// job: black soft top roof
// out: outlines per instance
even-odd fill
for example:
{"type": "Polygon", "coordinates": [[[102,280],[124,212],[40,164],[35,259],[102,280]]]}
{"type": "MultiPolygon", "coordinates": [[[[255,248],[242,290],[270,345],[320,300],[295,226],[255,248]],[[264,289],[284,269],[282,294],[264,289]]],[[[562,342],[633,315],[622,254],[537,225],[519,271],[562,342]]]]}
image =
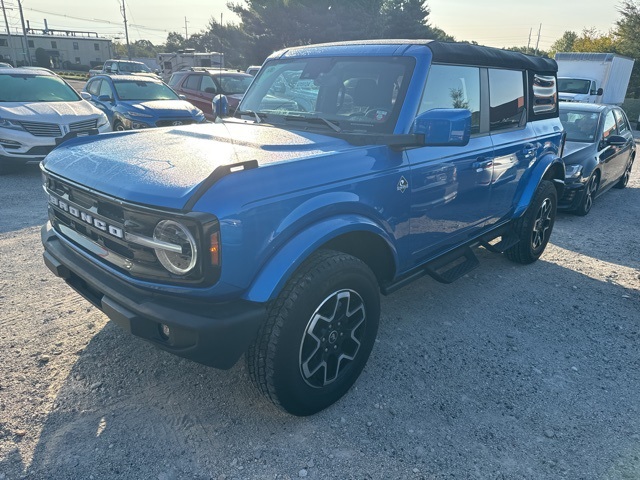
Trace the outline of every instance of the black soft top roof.
{"type": "Polygon", "coordinates": [[[429,48],[433,54],[433,61],[437,63],[444,63],[470,65],[488,67],[526,69],[540,73],[553,74],[557,73],[557,63],[552,59],[523,54],[518,52],[458,42],[446,42],[423,39],[378,39],[374,40],[363,40],[336,42],[295,47],[274,53],[273,57],[288,53],[296,55],[320,48],[333,47],[366,46],[375,47],[393,46],[397,48],[392,50],[396,54],[401,54],[414,46],[423,46],[429,48]]]}
{"type": "Polygon", "coordinates": [[[431,41],[425,45],[433,52],[433,61],[439,63],[451,63],[491,67],[514,68],[531,70],[543,73],[557,73],[557,63],[552,59],[528,55],[517,52],[488,47],[462,43],[456,43],[435,41],[431,41]]]}

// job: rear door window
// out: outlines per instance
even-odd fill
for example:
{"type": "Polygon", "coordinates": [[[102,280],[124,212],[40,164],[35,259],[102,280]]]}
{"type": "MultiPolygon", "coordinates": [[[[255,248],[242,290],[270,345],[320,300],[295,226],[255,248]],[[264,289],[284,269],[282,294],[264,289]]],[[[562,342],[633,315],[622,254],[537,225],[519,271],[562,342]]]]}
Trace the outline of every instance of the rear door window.
{"type": "Polygon", "coordinates": [[[202,76],[200,75],[189,75],[183,84],[183,88],[191,90],[199,90],[202,76]]]}
{"type": "Polygon", "coordinates": [[[495,131],[513,128],[523,126],[526,119],[524,87],[524,72],[515,70],[489,69],[490,105],[490,130],[495,131]]]}
{"type": "Polygon", "coordinates": [[[626,118],[622,111],[621,111],[617,109],[613,110],[615,117],[618,130],[619,134],[622,134],[630,131],[630,127],[626,118]]]}

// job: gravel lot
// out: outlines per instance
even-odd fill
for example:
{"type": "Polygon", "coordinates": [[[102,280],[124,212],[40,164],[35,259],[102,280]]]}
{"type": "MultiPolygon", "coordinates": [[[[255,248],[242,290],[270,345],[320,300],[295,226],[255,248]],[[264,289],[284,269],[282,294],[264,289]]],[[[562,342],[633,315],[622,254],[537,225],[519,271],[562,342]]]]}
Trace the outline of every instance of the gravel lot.
{"type": "Polygon", "coordinates": [[[37,169],[0,178],[0,255],[3,271],[0,287],[0,480],[19,478],[94,479],[298,479],[640,479],[640,165],[636,165],[628,189],[608,191],[586,218],[560,214],[548,249],[540,261],[524,268],[480,249],[481,267],[450,286],[425,278],[384,299],[379,338],[368,364],[354,389],[334,406],[310,418],[295,418],[280,412],[254,393],[242,360],[231,371],[218,371],[169,355],[120,330],[47,270],[42,261],[39,230],[46,217],[45,202],[37,169]]]}

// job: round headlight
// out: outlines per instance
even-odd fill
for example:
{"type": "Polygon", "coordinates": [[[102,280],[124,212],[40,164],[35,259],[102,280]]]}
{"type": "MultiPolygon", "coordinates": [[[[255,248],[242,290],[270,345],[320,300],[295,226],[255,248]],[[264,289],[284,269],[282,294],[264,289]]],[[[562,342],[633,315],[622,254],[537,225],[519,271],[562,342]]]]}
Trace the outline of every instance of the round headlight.
{"type": "Polygon", "coordinates": [[[197,260],[197,248],[195,240],[187,228],[178,222],[170,220],[162,220],[156,225],[153,235],[154,240],[167,244],[167,248],[159,247],[154,249],[157,257],[161,264],[170,272],[179,275],[184,275],[188,273],[195,267],[197,260]],[[181,247],[178,252],[175,247],[181,247]]]}

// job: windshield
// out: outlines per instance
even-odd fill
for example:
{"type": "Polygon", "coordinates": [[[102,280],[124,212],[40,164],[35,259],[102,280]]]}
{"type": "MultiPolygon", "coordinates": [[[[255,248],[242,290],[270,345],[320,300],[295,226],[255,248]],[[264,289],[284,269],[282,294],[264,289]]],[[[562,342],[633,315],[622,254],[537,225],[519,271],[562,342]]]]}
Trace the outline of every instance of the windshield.
{"type": "Polygon", "coordinates": [[[61,79],[56,76],[50,75],[4,74],[0,76],[0,102],[65,102],[80,101],[81,99],[76,92],[61,79]]]}
{"type": "Polygon", "coordinates": [[[117,95],[120,100],[128,101],[133,100],[139,101],[162,100],[179,100],[178,95],[172,90],[164,84],[155,82],[141,80],[139,81],[114,81],[114,85],[117,95]]]}
{"type": "Polygon", "coordinates": [[[582,79],[562,78],[558,78],[558,91],[561,92],[579,94],[589,94],[591,81],[589,80],[582,79]]]}
{"type": "MultiPolygon", "coordinates": [[[[259,114],[269,123],[304,121],[310,119],[322,119],[330,122],[342,132],[366,133],[371,132],[392,133],[412,72],[414,60],[406,57],[323,57],[319,58],[287,59],[270,61],[262,67],[239,107],[239,111],[251,111],[259,114]]],[[[315,122],[316,128],[330,128],[323,120],[315,122]]]]}
{"type": "Polygon", "coordinates": [[[590,112],[570,110],[563,110],[560,114],[560,119],[567,134],[566,141],[593,143],[596,139],[600,113],[594,112],[590,112]]]}
{"type": "Polygon", "coordinates": [[[144,64],[140,63],[135,63],[119,62],[118,65],[119,71],[122,73],[152,73],[150,69],[144,64]]]}

